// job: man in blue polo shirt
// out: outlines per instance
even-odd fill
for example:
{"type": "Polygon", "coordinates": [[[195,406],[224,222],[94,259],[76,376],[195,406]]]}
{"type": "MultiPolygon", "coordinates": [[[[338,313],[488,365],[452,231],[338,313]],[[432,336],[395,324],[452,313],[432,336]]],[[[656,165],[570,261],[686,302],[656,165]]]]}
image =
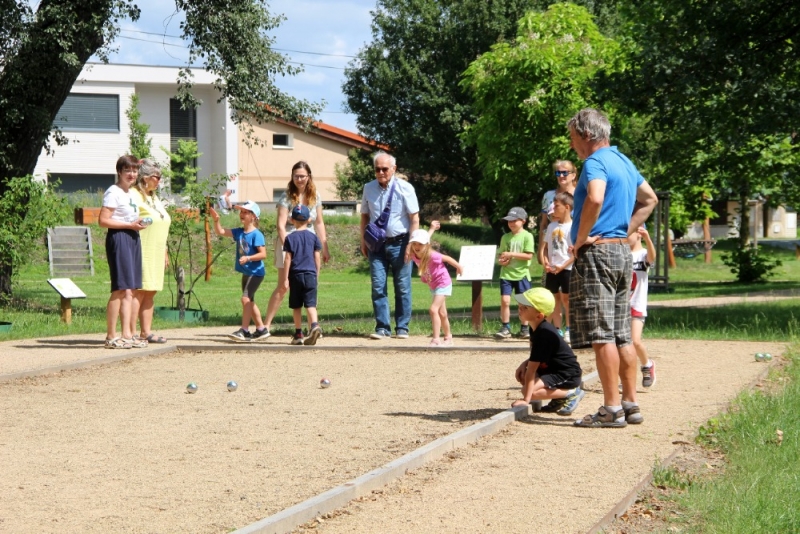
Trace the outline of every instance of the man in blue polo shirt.
{"type": "Polygon", "coordinates": [[[387,280],[388,272],[392,273],[395,297],[396,338],[407,339],[412,309],[411,284],[412,269],[409,254],[409,235],[419,228],[419,206],[414,187],[406,181],[395,177],[396,161],[394,157],[384,152],[378,152],[373,159],[376,179],[366,184],[363,189],[360,226],[361,232],[361,252],[369,259],[372,290],[373,309],[376,321],[375,331],[369,336],[373,339],[382,339],[391,337],[390,313],[387,280]],[[384,245],[375,251],[369,250],[364,239],[366,225],[376,221],[389,201],[389,195],[393,185],[393,189],[389,216],[385,229],[387,239],[384,245]]]}
{"type": "Polygon", "coordinates": [[[636,381],[637,359],[631,340],[629,291],[631,286],[632,262],[627,237],[643,224],[657,203],[657,196],[630,160],[609,143],[611,126],[604,114],[594,109],[583,109],[567,123],[573,149],[584,162],[574,196],[572,235],[575,257],[570,285],[570,304],[571,342],[573,348],[592,346],[595,353],[598,372],[603,388],[604,403],[596,413],[575,422],[577,427],[622,427],[643,422],[643,418],[636,400],[636,381]],[[620,379],[623,387],[621,400],[618,386],[620,379]]]}

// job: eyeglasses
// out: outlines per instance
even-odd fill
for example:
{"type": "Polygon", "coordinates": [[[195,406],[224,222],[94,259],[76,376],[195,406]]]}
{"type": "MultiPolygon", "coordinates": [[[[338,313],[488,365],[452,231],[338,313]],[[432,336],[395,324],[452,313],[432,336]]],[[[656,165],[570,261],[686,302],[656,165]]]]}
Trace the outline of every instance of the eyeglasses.
{"type": "Polygon", "coordinates": [[[162,179],[162,175],[151,175],[151,177],[157,179],[155,180],[160,180],[162,179]]]}
{"type": "Polygon", "coordinates": [[[375,167],[375,172],[380,173],[380,172],[387,173],[390,171],[391,167],[375,167]]]}
{"type": "Polygon", "coordinates": [[[294,175],[293,178],[299,180],[301,180],[309,178],[309,175],[294,175]]]}
{"type": "Polygon", "coordinates": [[[558,171],[558,170],[554,172],[555,177],[565,177],[574,172],[575,171],[558,171]]]}

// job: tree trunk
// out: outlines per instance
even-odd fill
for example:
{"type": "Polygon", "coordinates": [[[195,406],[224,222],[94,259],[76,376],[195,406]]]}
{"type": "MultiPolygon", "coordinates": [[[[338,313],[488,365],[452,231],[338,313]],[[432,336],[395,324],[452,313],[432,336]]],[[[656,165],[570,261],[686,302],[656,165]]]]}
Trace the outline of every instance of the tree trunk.
{"type": "Polygon", "coordinates": [[[739,246],[740,250],[744,250],[748,247],[750,238],[749,230],[750,216],[748,200],[749,194],[749,188],[744,188],[740,194],[739,202],[740,208],[739,242],[739,246]]]}
{"type": "Polygon", "coordinates": [[[179,312],[179,319],[182,323],[185,318],[186,305],[185,300],[185,272],[183,267],[179,267],[176,278],[177,280],[177,305],[179,312]]]}

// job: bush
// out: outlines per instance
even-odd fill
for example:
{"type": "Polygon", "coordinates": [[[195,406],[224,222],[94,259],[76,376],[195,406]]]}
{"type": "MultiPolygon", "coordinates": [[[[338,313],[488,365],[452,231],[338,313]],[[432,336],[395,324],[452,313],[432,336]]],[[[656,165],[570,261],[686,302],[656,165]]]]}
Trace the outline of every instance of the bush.
{"type": "Polygon", "coordinates": [[[771,276],[773,270],[782,265],[780,260],[770,258],[765,255],[760,253],[758,247],[748,247],[742,248],[736,248],[731,252],[722,254],[722,260],[725,265],[731,268],[731,272],[737,276],[737,281],[744,283],[756,283],[766,281],[767,277],[771,276]]]}

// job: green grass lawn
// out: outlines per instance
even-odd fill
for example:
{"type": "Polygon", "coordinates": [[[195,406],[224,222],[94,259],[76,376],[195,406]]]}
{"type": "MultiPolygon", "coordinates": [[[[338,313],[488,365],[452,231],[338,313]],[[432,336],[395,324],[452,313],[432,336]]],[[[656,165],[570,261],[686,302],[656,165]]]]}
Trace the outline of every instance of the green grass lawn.
{"type": "MultiPolygon", "coordinates": [[[[35,262],[23,268],[14,282],[14,304],[0,308],[0,321],[13,322],[11,333],[0,333],[0,340],[78,333],[104,332],[105,328],[105,310],[109,288],[109,279],[103,244],[105,231],[95,225],[93,229],[95,276],[74,277],[73,281],[87,294],[87,298],[73,301],[72,325],[60,323],[60,298],[46,281],[49,277],[46,249],[42,246],[35,262]]],[[[323,327],[335,325],[343,334],[366,334],[374,329],[367,263],[358,250],[358,218],[339,216],[326,219],[333,260],[321,272],[318,307],[323,327]]],[[[645,335],[649,337],[682,338],[788,340],[797,336],[798,300],[777,304],[755,304],[718,310],[684,308],[656,310],[648,320],[645,335]]],[[[707,266],[701,257],[689,259],[678,258],[678,268],[670,270],[671,293],[651,295],[651,301],[670,299],[800,289],[800,264],[790,250],[768,249],[784,262],[772,280],[766,284],[744,285],[733,282],[734,277],[719,256],[730,244],[720,243],[713,250],[713,263],[707,266]]],[[[189,299],[189,307],[209,310],[209,325],[239,325],[241,310],[238,296],[239,278],[233,267],[233,254],[222,255],[214,266],[211,281],[198,280],[189,299]]],[[[472,283],[454,282],[454,295],[447,300],[454,332],[458,335],[476,335],[471,326],[472,283]]],[[[443,230],[453,230],[454,234],[439,232],[434,237],[444,251],[456,257],[461,246],[472,244],[464,235],[490,240],[492,235],[483,228],[446,226],[443,230]]],[[[413,312],[416,318],[411,324],[412,334],[427,334],[430,328],[427,311],[430,301],[429,291],[414,272],[413,284],[413,312]]],[[[496,281],[483,283],[484,332],[491,333],[497,328],[496,314],[499,310],[499,287],[496,281]]],[[[267,277],[256,297],[263,314],[276,281],[270,250],[267,277]]],[[[167,273],[167,287],[156,296],[156,306],[172,306],[177,288],[171,274],[167,273]]],[[[285,301],[275,321],[279,332],[291,324],[291,313],[285,301]]],[[[168,323],[156,317],[153,329],[199,325],[168,323]]],[[[238,225],[238,217],[229,214],[222,222],[227,227],[238,225]]],[[[541,267],[534,262],[531,270],[534,281],[541,277],[541,267]]],[[[266,218],[262,227],[272,230],[275,222],[266,218]]],[[[202,226],[197,225],[198,235],[202,235],[202,226]]],[[[267,235],[270,244],[273,236],[267,235]]]]}

